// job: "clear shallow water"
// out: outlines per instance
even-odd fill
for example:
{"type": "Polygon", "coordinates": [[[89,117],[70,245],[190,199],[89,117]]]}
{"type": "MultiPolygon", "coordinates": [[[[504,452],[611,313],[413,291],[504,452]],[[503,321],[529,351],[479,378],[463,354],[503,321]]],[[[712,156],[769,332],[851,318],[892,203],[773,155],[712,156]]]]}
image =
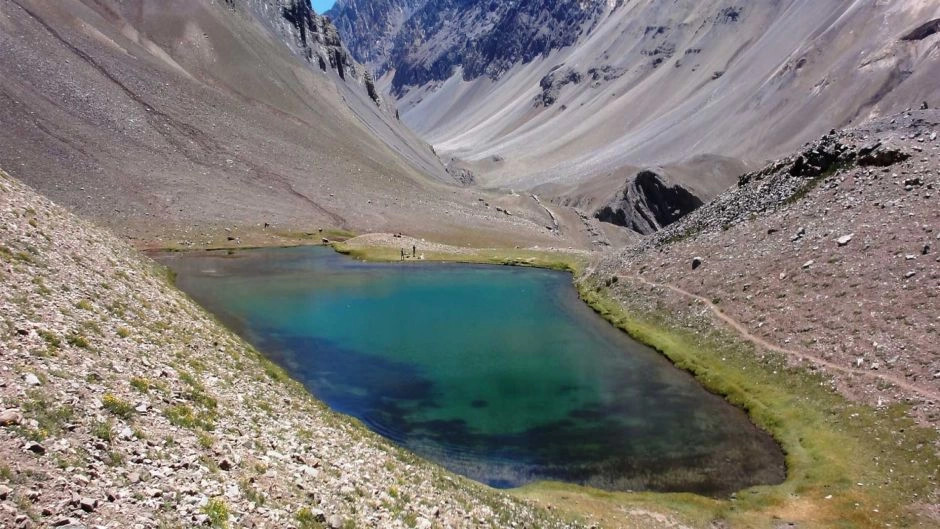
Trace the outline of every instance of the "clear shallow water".
{"type": "Polygon", "coordinates": [[[243,336],[335,410],[354,416],[378,433],[461,474],[497,487],[512,487],[547,478],[613,490],[690,491],[720,496],[750,485],[781,482],[784,477],[783,453],[768,435],[751,425],[744,413],[704,390],[693,378],[604,321],[579,300],[567,274],[543,270],[505,267],[437,264],[373,264],[354,261],[323,247],[242,251],[231,257],[223,253],[171,254],[158,259],[178,273],[177,285],[243,336]]]}

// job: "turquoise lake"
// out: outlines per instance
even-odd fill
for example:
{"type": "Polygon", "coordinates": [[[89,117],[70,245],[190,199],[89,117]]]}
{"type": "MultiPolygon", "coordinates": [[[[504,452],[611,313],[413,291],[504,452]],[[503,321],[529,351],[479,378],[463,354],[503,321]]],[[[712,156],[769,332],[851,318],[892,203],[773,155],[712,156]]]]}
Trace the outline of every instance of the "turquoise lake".
{"type": "Polygon", "coordinates": [[[540,480],[556,480],[612,490],[690,491],[719,497],[752,485],[778,483],[786,477],[782,451],[769,435],[754,426],[742,411],[703,389],[690,375],[672,366],[664,357],[611,326],[579,300],[568,274],[540,269],[431,263],[362,263],[320,247],[171,254],[156,257],[176,272],[178,286],[292,375],[334,410],[356,417],[375,432],[458,473],[496,487],[514,487],[540,480]]]}

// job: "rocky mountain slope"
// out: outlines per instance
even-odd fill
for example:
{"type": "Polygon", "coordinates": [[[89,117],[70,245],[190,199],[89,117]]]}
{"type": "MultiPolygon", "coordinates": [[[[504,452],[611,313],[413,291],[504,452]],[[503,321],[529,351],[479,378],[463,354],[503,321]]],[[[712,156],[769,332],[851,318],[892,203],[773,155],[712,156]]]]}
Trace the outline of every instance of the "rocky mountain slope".
{"type": "Polygon", "coordinates": [[[160,244],[207,244],[227,227],[318,234],[318,228],[400,231],[462,240],[467,232],[504,241],[548,240],[540,207],[519,208],[514,218],[479,211],[475,201],[446,170],[431,148],[399,123],[391,106],[378,94],[366,70],[350,58],[330,21],[314,13],[304,0],[149,1],[69,0],[59,2],[4,0],[0,10],[0,164],[57,201],[124,234],[160,244]]]}
{"type": "Polygon", "coordinates": [[[542,511],[452,474],[399,450],[350,419],[332,413],[171,285],[164,271],[107,232],[84,222],[0,171],[0,327],[0,526],[5,527],[298,527],[506,527],[508,523],[554,527],[569,527],[542,511]]]}
{"type": "Polygon", "coordinates": [[[789,352],[789,361],[828,372],[846,394],[880,407],[899,402],[913,403],[913,412],[924,422],[940,428],[940,350],[936,341],[940,320],[940,111],[915,111],[876,120],[854,129],[827,135],[798,152],[742,177],[737,185],[685,218],[639,244],[605,258],[600,274],[619,274],[630,280],[674,287],[679,290],[647,297],[651,302],[676,294],[682,305],[704,298],[759,339],[789,352]]]}
{"type": "Polygon", "coordinates": [[[358,42],[353,51],[384,76],[381,83],[399,100],[402,119],[443,154],[463,159],[483,185],[537,189],[541,194],[567,201],[574,197],[593,212],[610,202],[625,179],[646,168],[672,166],[676,173],[665,175],[703,199],[711,198],[741,174],[717,163],[703,169],[701,159],[718,156],[755,168],[828,131],[910,108],[940,105],[940,34],[936,29],[940,6],[933,1],[863,2],[852,0],[791,0],[737,4],[723,0],[669,2],[635,1],[542,2],[538,0],[508,2],[431,0],[407,3],[359,0],[339,3],[331,12],[344,38],[358,42]],[[392,11],[395,23],[381,24],[392,11]]]}

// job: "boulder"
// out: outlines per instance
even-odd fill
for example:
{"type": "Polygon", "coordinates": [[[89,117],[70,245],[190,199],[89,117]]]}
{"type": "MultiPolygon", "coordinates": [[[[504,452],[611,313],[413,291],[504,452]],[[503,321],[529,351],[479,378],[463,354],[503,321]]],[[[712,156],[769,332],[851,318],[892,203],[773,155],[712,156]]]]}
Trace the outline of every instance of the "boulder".
{"type": "Polygon", "coordinates": [[[14,408],[0,412],[0,426],[6,427],[7,426],[12,426],[21,424],[23,421],[23,415],[18,409],[14,408]]]}
{"type": "Polygon", "coordinates": [[[35,442],[31,442],[25,445],[25,450],[33,453],[38,455],[42,455],[46,453],[46,449],[42,444],[35,442]]]}
{"type": "Polygon", "coordinates": [[[81,499],[79,503],[79,507],[84,511],[90,513],[95,511],[98,504],[97,500],[90,498],[86,497],[81,499]]]}

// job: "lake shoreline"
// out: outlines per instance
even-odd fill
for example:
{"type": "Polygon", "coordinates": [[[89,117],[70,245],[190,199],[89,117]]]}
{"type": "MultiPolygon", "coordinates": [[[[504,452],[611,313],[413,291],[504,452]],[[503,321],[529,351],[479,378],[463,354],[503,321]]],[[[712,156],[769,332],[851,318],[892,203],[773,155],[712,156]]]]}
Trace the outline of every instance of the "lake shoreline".
{"type": "MultiPolygon", "coordinates": [[[[702,386],[745,411],[753,423],[769,432],[786,453],[787,479],[781,484],[743,490],[727,501],[686,493],[615,493],[555,482],[540,482],[509,491],[522,498],[552,504],[573,516],[588,516],[618,524],[625,510],[639,521],[654,513],[680,518],[694,526],[717,520],[754,527],[771,518],[793,519],[812,527],[824,527],[848,519],[858,527],[880,527],[884,520],[902,521],[920,518],[914,507],[904,501],[912,494],[929,495],[933,476],[925,468],[938,459],[920,448],[936,443],[936,433],[913,423],[902,404],[879,410],[847,401],[825,383],[825,376],[805,368],[789,368],[777,358],[767,361],[763,353],[710,321],[699,321],[692,326],[667,313],[649,314],[629,301],[631,295],[650,295],[641,286],[595,276],[589,266],[590,255],[547,251],[539,249],[471,249],[436,245],[434,251],[424,251],[423,261],[433,261],[539,267],[569,271],[582,300],[609,323],[664,355],[673,365],[692,374],[702,386]],[[891,474],[903,467],[907,486],[868,488],[855,483],[897,482],[891,474]],[[909,432],[900,448],[884,442],[896,430],[909,432]],[[891,472],[879,465],[871,468],[869,460],[889,460],[891,472]],[[913,450],[923,458],[916,465],[905,459],[913,450]],[[879,505],[875,512],[860,510],[859,505],[879,505]],[[682,353],[683,348],[697,350],[700,354],[682,353]],[[882,443],[868,443],[873,436],[882,443]],[[811,402],[807,395],[812,394],[818,402],[811,402]]],[[[400,248],[355,239],[331,245],[334,250],[360,260],[394,262],[400,259],[400,248]]]]}
{"type": "MultiPolygon", "coordinates": [[[[927,497],[936,477],[929,469],[940,465],[937,455],[921,448],[937,443],[937,432],[914,424],[904,404],[877,409],[848,401],[826,383],[826,375],[805,367],[793,368],[705,318],[692,326],[669,313],[645,314],[639,304],[631,306],[630,297],[649,295],[649,290],[628,280],[595,277],[589,266],[589,259],[566,261],[565,255],[548,252],[521,260],[507,256],[507,250],[477,251],[430,254],[429,259],[460,262],[540,266],[569,271],[582,300],[609,323],[638,341],[658,351],[676,367],[692,374],[703,387],[745,411],[754,424],[770,433],[786,454],[787,478],[784,484],[749,488],[730,500],[718,500],[692,494],[654,493],[613,493],[560,483],[539,483],[516,489],[521,497],[560,504],[575,501],[571,514],[616,518],[624,506],[635,508],[641,519],[648,511],[659,511],[672,516],[679,512],[691,523],[725,519],[750,526],[765,518],[790,518],[815,526],[828,526],[849,519],[859,527],[882,527],[882,520],[908,520],[920,517],[907,501],[912,494],[927,497]],[[873,490],[856,483],[899,482],[894,474],[904,467],[907,484],[873,490]],[[871,459],[891,461],[890,469],[866,465],[862,453],[871,459]],[[887,442],[897,430],[910,433],[895,446],[887,442]],[[913,451],[926,459],[914,464],[907,457],[913,451]],[[866,513],[859,505],[880,505],[866,513]],[[872,437],[883,442],[870,443],[872,437]]],[[[356,239],[333,248],[362,260],[395,261],[395,248],[357,244],[356,239]]]]}

